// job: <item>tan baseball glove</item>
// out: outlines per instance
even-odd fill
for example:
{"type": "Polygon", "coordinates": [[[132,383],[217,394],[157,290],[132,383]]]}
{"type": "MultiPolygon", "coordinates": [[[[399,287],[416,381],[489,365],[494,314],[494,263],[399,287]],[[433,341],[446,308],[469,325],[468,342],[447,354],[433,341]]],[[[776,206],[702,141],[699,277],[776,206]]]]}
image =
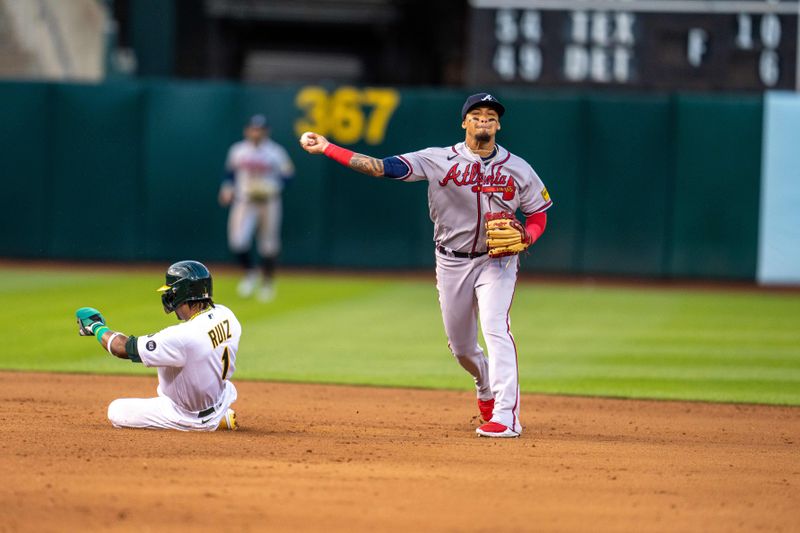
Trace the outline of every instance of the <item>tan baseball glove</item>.
{"type": "Polygon", "coordinates": [[[278,184],[272,180],[260,179],[251,179],[245,182],[244,189],[245,197],[252,202],[263,202],[276,195],[281,191],[278,184]]]}
{"type": "Polygon", "coordinates": [[[518,254],[528,248],[531,242],[530,236],[525,228],[515,217],[511,212],[498,212],[496,213],[487,213],[485,216],[485,222],[487,237],[488,254],[492,257],[501,257],[518,254]]]}

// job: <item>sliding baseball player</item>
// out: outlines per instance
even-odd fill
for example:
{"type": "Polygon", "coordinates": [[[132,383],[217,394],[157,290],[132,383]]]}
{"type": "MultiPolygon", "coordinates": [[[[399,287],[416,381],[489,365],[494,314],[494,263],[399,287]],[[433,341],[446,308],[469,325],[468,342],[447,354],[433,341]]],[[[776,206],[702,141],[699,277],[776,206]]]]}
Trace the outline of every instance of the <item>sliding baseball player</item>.
{"type": "Polygon", "coordinates": [[[212,431],[218,429],[238,429],[236,415],[231,406],[237,398],[237,390],[230,380],[234,372],[241,332],[240,323],[231,310],[212,301],[212,277],[207,268],[197,261],[181,261],[170,266],[166,273],[166,282],[160,289],[163,309],[168,313],[174,312],[182,322],[154,334],[140,337],[128,336],[110,329],[99,311],[89,307],[78,309],[76,313],[80,336],[95,336],[101,346],[114,356],[157,368],[159,384],[156,397],[143,399],[128,398],[115,400],[108,406],[108,418],[115,427],[173,429],[183,431],[212,431]]]}

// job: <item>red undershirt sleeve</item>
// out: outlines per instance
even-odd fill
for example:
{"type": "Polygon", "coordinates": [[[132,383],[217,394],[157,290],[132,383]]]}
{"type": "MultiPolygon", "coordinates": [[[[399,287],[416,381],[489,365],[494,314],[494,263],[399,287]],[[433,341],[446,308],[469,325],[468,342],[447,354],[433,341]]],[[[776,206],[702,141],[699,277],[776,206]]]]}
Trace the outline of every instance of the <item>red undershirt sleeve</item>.
{"type": "Polygon", "coordinates": [[[525,226],[530,238],[530,244],[532,244],[541,236],[545,229],[547,220],[546,212],[542,211],[543,212],[536,213],[526,218],[525,226]]]}

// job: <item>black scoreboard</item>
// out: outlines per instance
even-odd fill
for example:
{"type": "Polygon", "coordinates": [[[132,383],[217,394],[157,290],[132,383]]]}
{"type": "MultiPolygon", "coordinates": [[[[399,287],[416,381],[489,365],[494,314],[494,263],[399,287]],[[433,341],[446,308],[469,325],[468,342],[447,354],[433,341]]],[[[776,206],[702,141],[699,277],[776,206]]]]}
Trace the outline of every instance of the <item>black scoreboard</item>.
{"type": "Polygon", "coordinates": [[[798,20],[800,16],[800,2],[791,0],[470,0],[470,24],[468,38],[467,81],[474,85],[512,85],[550,87],[625,87],[660,90],[733,90],[756,91],[775,89],[800,90],[798,75],[798,20]]]}

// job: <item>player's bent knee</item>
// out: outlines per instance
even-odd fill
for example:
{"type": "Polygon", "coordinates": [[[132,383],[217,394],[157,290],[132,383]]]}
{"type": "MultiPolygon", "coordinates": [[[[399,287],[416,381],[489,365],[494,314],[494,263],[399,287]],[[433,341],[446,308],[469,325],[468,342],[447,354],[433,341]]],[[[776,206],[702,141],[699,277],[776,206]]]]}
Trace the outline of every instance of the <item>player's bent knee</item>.
{"type": "Polygon", "coordinates": [[[466,353],[458,353],[454,352],[453,355],[454,357],[461,366],[471,371],[478,366],[481,366],[485,364],[485,358],[482,353],[478,352],[466,353]]]}
{"type": "Polygon", "coordinates": [[[473,344],[463,346],[453,345],[452,342],[449,346],[451,352],[454,357],[458,359],[469,359],[483,355],[479,349],[473,344]]]}
{"type": "Polygon", "coordinates": [[[122,400],[117,399],[111,402],[108,407],[107,416],[110,421],[114,427],[124,427],[125,413],[122,400]]]}

